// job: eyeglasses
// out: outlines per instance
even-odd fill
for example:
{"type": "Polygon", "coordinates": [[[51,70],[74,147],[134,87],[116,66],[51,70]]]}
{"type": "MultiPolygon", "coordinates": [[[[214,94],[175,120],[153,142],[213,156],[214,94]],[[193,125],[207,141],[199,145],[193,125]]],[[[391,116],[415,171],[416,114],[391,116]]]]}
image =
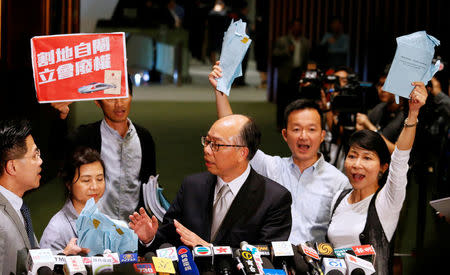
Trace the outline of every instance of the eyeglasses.
{"type": "Polygon", "coordinates": [[[219,151],[220,147],[247,147],[244,145],[234,145],[218,144],[208,139],[204,136],[202,136],[201,139],[201,143],[204,147],[209,146],[210,146],[211,149],[216,152],[219,151]]]}
{"type": "Polygon", "coordinates": [[[25,157],[25,156],[22,158],[30,158],[34,161],[37,161],[41,156],[41,152],[39,148],[36,148],[36,150],[33,155],[29,157],[25,157]]]}

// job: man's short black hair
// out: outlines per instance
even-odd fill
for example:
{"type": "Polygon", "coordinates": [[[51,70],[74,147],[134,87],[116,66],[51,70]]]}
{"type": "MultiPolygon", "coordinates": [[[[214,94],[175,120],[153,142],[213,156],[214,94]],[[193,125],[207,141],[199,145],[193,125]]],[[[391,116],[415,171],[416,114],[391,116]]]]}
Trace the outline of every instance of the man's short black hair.
{"type": "Polygon", "coordinates": [[[23,157],[27,151],[26,139],[31,133],[31,125],[28,120],[16,119],[9,119],[7,120],[1,120],[0,123],[0,176],[2,176],[6,165],[7,161],[14,159],[23,157]]]}
{"type": "Polygon", "coordinates": [[[249,160],[251,160],[254,156],[259,147],[261,139],[261,133],[253,119],[247,116],[248,120],[242,127],[240,135],[241,139],[244,144],[249,150],[249,152],[247,158],[249,160]]]}
{"type": "Polygon", "coordinates": [[[325,126],[322,117],[323,117],[323,113],[319,106],[314,100],[308,99],[297,99],[289,104],[285,109],[284,115],[283,128],[287,128],[288,119],[290,114],[294,111],[301,110],[309,109],[313,109],[317,111],[320,117],[321,123],[320,123],[322,130],[323,130],[325,126]]]}

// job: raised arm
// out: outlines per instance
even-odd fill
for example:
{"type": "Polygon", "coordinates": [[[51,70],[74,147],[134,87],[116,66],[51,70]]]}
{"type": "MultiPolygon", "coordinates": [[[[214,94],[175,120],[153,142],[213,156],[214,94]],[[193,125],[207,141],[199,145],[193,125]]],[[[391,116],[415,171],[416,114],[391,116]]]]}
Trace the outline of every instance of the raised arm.
{"type": "Polygon", "coordinates": [[[403,129],[398,138],[396,145],[399,150],[407,150],[411,149],[413,144],[416,132],[416,127],[418,120],[419,110],[425,103],[428,95],[427,91],[423,82],[413,82],[412,85],[416,87],[413,90],[410,95],[408,116],[405,121],[405,125],[403,129]]]}
{"type": "Polygon", "coordinates": [[[214,88],[216,100],[216,105],[218,118],[220,118],[233,114],[228,98],[225,94],[217,90],[217,78],[223,77],[222,76],[222,71],[219,65],[221,61],[216,61],[215,66],[214,64],[213,69],[209,75],[209,81],[213,88],[214,88]]]}

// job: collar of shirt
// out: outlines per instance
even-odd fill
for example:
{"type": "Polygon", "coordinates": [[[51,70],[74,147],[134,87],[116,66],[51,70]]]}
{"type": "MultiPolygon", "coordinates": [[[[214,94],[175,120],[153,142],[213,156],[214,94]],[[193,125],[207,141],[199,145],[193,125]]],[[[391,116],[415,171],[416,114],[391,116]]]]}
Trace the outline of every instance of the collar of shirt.
{"type": "MultiPolygon", "coordinates": [[[[311,171],[314,172],[317,170],[320,170],[323,165],[324,161],[325,161],[323,155],[319,152],[318,151],[319,156],[318,160],[311,166],[305,169],[303,173],[304,173],[307,171],[313,170],[311,171]]],[[[291,168],[292,169],[296,171],[301,175],[300,168],[299,170],[298,166],[294,163],[292,155],[289,159],[289,164],[291,168]]]]}
{"type": "Polygon", "coordinates": [[[229,187],[233,195],[233,197],[235,197],[244,183],[248,177],[250,173],[250,165],[247,165],[247,167],[245,171],[239,176],[233,180],[227,183],[217,175],[217,182],[215,190],[215,194],[215,198],[220,189],[223,185],[228,184],[229,187]]]}
{"type": "Polygon", "coordinates": [[[114,129],[110,127],[107,123],[105,119],[102,120],[101,125],[101,132],[117,139],[122,140],[126,139],[136,132],[135,128],[130,119],[128,118],[127,117],[127,122],[129,126],[126,134],[124,138],[114,129]]]}
{"type": "Polygon", "coordinates": [[[9,201],[13,208],[18,214],[21,219],[23,220],[23,218],[20,210],[22,206],[23,202],[23,199],[4,187],[0,185],[0,193],[9,201]]]}

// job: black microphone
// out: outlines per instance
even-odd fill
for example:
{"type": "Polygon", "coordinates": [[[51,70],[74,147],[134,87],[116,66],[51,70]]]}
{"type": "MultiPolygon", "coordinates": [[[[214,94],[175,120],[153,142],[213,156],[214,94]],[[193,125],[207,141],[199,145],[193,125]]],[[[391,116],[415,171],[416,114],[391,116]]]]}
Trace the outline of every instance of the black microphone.
{"type": "Polygon", "coordinates": [[[285,271],[286,274],[289,274],[289,267],[293,265],[292,264],[294,253],[291,242],[286,241],[274,241],[270,244],[272,244],[272,250],[273,262],[274,266],[278,267],[285,271]]]}
{"type": "Polygon", "coordinates": [[[226,275],[231,275],[232,271],[232,256],[233,256],[231,247],[229,246],[216,246],[212,248],[214,253],[213,259],[214,263],[213,265],[217,274],[226,275]]]}
{"type": "Polygon", "coordinates": [[[148,262],[153,262],[153,259],[151,258],[156,257],[156,254],[155,253],[150,251],[151,252],[147,252],[144,256],[145,261],[148,262]]]}
{"type": "Polygon", "coordinates": [[[201,274],[212,272],[213,272],[213,254],[212,249],[211,247],[201,246],[195,246],[193,250],[193,258],[201,274]]]}
{"type": "Polygon", "coordinates": [[[240,256],[241,263],[243,264],[246,274],[256,274],[258,273],[258,269],[255,261],[251,252],[247,251],[243,251],[239,249],[240,250],[236,250],[239,252],[240,256]]]}
{"type": "Polygon", "coordinates": [[[241,257],[241,253],[240,249],[236,249],[234,252],[233,259],[235,263],[236,268],[238,272],[238,274],[243,275],[247,275],[247,273],[245,269],[245,267],[241,260],[240,255],[241,257]]]}
{"type": "Polygon", "coordinates": [[[53,272],[57,275],[62,275],[64,274],[64,270],[63,269],[66,262],[66,255],[63,253],[61,252],[54,256],[55,260],[55,264],[53,272]]]}
{"type": "Polygon", "coordinates": [[[53,275],[53,270],[47,266],[43,266],[39,268],[38,267],[37,274],[40,275],[53,275]]]}
{"type": "Polygon", "coordinates": [[[366,274],[363,269],[359,268],[356,268],[352,270],[350,274],[351,275],[366,275],[366,274]]]}
{"type": "MultiPolygon", "coordinates": [[[[306,263],[308,263],[310,268],[310,271],[313,275],[322,273],[320,268],[311,256],[307,255],[305,251],[303,250],[307,248],[306,244],[304,249],[301,243],[300,245],[297,246],[297,250],[303,257],[306,263]]],[[[317,256],[318,258],[318,255],[317,256]]]]}
{"type": "Polygon", "coordinates": [[[261,258],[263,262],[263,268],[266,269],[275,269],[275,268],[271,261],[266,257],[261,257],[261,258]]]}
{"type": "Polygon", "coordinates": [[[303,256],[299,253],[295,246],[293,244],[294,257],[293,255],[294,267],[296,273],[303,274],[307,273],[309,271],[309,267],[303,256]]]}

